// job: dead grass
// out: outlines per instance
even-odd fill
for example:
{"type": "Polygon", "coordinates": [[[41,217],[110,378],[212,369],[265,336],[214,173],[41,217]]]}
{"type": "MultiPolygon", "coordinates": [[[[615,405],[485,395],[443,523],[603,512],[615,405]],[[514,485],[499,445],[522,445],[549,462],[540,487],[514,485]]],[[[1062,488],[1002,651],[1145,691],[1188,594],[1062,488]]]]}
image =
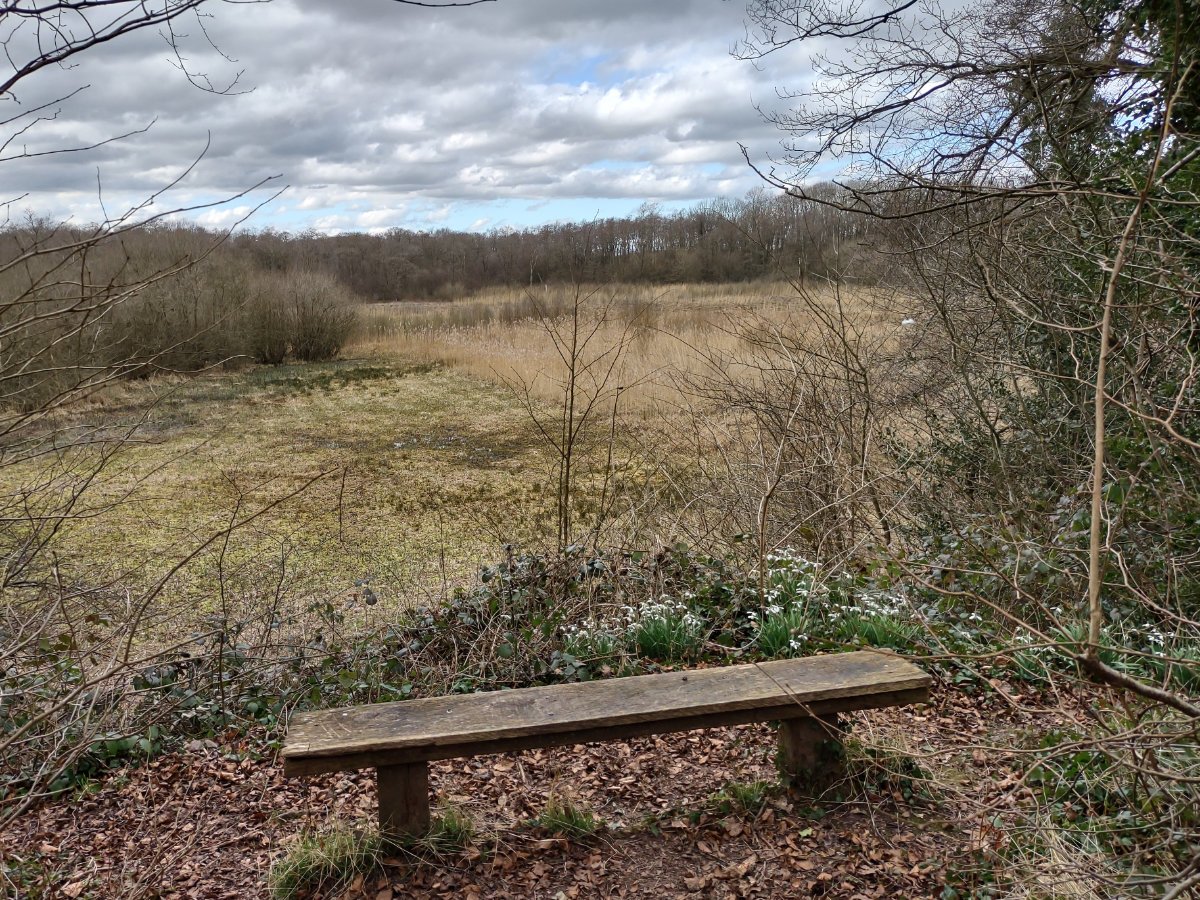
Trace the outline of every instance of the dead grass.
{"type": "MultiPolygon", "coordinates": [[[[156,622],[159,633],[191,628],[203,614],[280,601],[302,623],[313,602],[332,599],[359,624],[384,623],[393,612],[465,581],[507,543],[539,547],[553,531],[552,456],[506,383],[525,382],[539,403],[558,399],[554,381],[562,365],[536,314],[562,315],[571,298],[570,288],[488,293],[448,303],[395,303],[368,307],[363,329],[341,363],[249,368],[194,377],[120,383],[54,422],[59,426],[95,419],[139,424],[130,443],[91,486],[88,500],[99,512],[72,522],[55,541],[57,558],[120,594],[154,582],[175,562],[233,521],[253,514],[315,478],[313,485],[212,546],[174,579],[156,622]]],[[[643,508],[630,501],[625,514],[653,528],[654,481],[672,452],[663,419],[695,399],[682,396],[680,383],[737,351],[746,320],[784,322],[805,310],[785,283],[740,286],[617,287],[596,290],[593,302],[609,305],[614,313],[599,335],[600,344],[630,334],[621,375],[623,424],[661,458],[643,465],[633,461],[624,476],[648,497],[643,508]]],[[[864,292],[848,293],[842,300],[871,327],[895,327],[864,292]]],[[[43,460],[4,468],[0,492],[37,482],[43,460]]],[[[85,473],[100,449],[81,444],[69,464],[85,473]]]]}
{"type": "MultiPolygon", "coordinates": [[[[368,624],[472,574],[482,560],[494,558],[505,541],[536,543],[549,514],[546,458],[519,408],[504,391],[445,368],[350,361],[334,364],[259,368],[179,382],[164,380],[123,386],[105,400],[109,420],[136,420],[149,402],[153,405],[134,438],[89,490],[87,498],[98,514],[70,522],[53,549],[62,562],[119,591],[149,584],[205,539],[317,477],[307,489],[210,548],[177,576],[161,605],[193,617],[238,603],[261,604],[282,591],[292,611],[303,612],[311,601],[331,598],[368,624]],[[362,602],[365,581],[380,602],[369,607],[362,602]]],[[[37,460],[3,469],[6,491],[37,480],[37,460]]],[[[101,448],[76,447],[71,465],[84,473],[101,448]]],[[[163,619],[161,629],[188,624],[163,619]]]]}
{"type": "MultiPolygon", "coordinates": [[[[580,289],[591,297],[585,305],[585,316],[607,307],[612,311],[600,334],[602,346],[613,346],[625,333],[631,337],[620,375],[626,412],[646,419],[668,412],[685,403],[679,386],[690,377],[714,374],[714,366],[738,354],[746,327],[766,323],[800,325],[811,312],[788,283],[753,283],[744,285],[593,286],[580,289]]],[[[472,376],[499,384],[529,384],[541,401],[555,401],[554,375],[562,366],[539,318],[559,318],[571,310],[572,286],[536,287],[525,291],[492,290],[451,302],[399,302],[366,306],[362,313],[362,325],[348,352],[428,363],[441,363],[472,376]]],[[[899,319],[886,313],[881,298],[864,289],[842,288],[844,308],[866,328],[883,330],[897,328],[899,319]]],[[[833,289],[822,288],[809,293],[812,301],[831,309],[834,301],[833,289]]]]}

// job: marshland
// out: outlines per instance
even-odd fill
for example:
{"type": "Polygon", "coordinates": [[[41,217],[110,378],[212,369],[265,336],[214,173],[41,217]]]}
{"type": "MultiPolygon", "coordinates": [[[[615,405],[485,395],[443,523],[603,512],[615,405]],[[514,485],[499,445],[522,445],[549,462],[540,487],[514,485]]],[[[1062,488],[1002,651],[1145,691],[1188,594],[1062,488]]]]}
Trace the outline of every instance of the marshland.
{"type": "MultiPolygon", "coordinates": [[[[991,2],[969,10],[750,2],[732,57],[764,79],[798,48],[830,51],[803,64],[815,80],[754,114],[786,139],[775,156],[738,146],[707,200],[674,168],[716,152],[692,120],[670,126],[671,150],[637,179],[607,157],[549,176],[566,140],[536,130],[598,106],[592,141],[615,119],[667,140],[635,114],[643,91],[662,90],[663,116],[684,102],[676,80],[631,51],[620,66],[520,68],[541,103],[533,145],[504,155],[504,123],[473,140],[447,126],[436,148],[417,140],[455,104],[381,118],[404,190],[373,183],[382,138],[357,161],[348,144],[290,161],[303,201],[274,193],[273,182],[204,182],[206,152],[234,170],[259,138],[229,156],[218,140],[164,185],[145,163],[121,183],[138,194],[123,212],[82,200],[73,158],[130,167],[137,127],[106,139],[75,128],[73,93],[19,107],[14,90],[129,38],[107,0],[66,4],[81,30],[23,1],[0,14],[7,47],[32,53],[0,86],[12,110],[0,172],[12,185],[0,256],[0,897],[795,897],[1188,897],[1199,883],[1200,658],[1197,202],[1196,18],[1179,6],[991,2]],[[832,781],[808,792],[777,769],[775,725],[762,723],[432,763],[429,831],[398,843],[380,830],[369,771],[285,780],[279,753],[296,716],[319,710],[555,686],[848,652],[900,654],[934,679],[928,701],[831,719],[840,747],[832,781]],[[513,217],[515,172],[528,176],[528,217],[585,177],[637,206],[492,225],[462,198],[481,189],[513,217]]],[[[221,46],[198,0],[119,5],[134,31],[163,29],[183,83],[210,117],[243,95],[197,74],[188,40],[221,46]]],[[[544,33],[501,1],[492,8],[401,13],[500,17],[512,35],[544,33]]],[[[359,105],[353,123],[261,144],[300,151],[369,122],[359,105]]],[[[364,45],[378,39],[363,9],[341,21],[364,45]]],[[[313,12],[279,2],[283,31],[313,12]]],[[[311,90],[264,91],[282,109],[311,90]]],[[[718,90],[692,111],[727,102],[718,90]]]]}

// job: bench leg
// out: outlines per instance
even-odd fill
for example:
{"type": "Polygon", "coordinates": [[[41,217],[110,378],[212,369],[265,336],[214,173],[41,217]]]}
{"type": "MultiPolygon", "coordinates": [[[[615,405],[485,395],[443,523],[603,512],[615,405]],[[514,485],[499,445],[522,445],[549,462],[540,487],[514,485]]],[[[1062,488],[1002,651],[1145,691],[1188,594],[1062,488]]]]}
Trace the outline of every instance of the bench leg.
{"type": "Polygon", "coordinates": [[[411,764],[378,767],[376,771],[379,807],[379,822],[381,834],[386,841],[398,842],[407,837],[421,836],[427,832],[430,822],[429,786],[428,762],[420,762],[411,764]]]}
{"type": "Polygon", "coordinates": [[[837,716],[824,717],[803,717],[784,720],[780,723],[777,762],[783,780],[789,787],[816,797],[845,777],[844,755],[837,716]]]}

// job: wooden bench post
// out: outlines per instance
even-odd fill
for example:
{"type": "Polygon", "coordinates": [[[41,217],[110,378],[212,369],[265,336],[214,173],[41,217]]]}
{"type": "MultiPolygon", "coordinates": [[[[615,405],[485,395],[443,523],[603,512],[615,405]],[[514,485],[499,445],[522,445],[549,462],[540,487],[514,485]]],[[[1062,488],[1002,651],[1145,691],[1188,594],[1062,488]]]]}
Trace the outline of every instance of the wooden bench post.
{"type": "Polygon", "coordinates": [[[385,841],[396,843],[406,838],[421,836],[427,832],[430,823],[429,784],[428,762],[376,767],[379,809],[379,823],[381,834],[385,841]]]}
{"type": "Polygon", "coordinates": [[[845,775],[844,755],[838,718],[834,715],[823,717],[798,717],[781,721],[779,729],[777,763],[784,782],[791,788],[816,796],[841,780],[845,775]]]}

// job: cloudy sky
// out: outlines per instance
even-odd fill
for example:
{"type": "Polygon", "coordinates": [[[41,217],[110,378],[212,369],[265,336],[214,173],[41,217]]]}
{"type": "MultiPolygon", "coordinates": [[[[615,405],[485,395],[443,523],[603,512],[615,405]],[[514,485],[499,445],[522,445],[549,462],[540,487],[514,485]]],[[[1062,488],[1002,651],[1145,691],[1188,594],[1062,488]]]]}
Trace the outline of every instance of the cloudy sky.
{"type": "MultiPolygon", "coordinates": [[[[195,168],[156,208],[215,202],[274,175],[285,192],[256,211],[248,226],[331,231],[407,228],[488,229],[631,213],[648,200],[670,208],[718,196],[741,196],[759,183],[740,155],[739,141],[758,158],[779,150],[779,134],[754,109],[776,104],[776,86],[798,87],[809,74],[808,51],[773,56],[761,68],[730,57],[731,46],[745,34],[744,0],[500,0],[464,9],[421,9],[385,0],[274,0],[268,3],[211,3],[202,24],[226,60],[206,42],[196,19],[178,23],[186,66],[221,87],[242,73],[231,93],[213,96],[189,84],[162,36],[149,30],[89,51],[70,69],[46,69],[20,82],[1,119],[88,86],[11,144],[6,155],[97,143],[116,134],[150,126],[147,131],[90,151],[0,162],[0,198],[14,198],[9,215],[36,214],[90,221],[116,213],[174,180],[195,160],[195,168]]],[[[190,216],[208,225],[228,225],[271,195],[265,189],[190,216]]],[[[7,126],[9,135],[29,119],[7,126]]]]}

